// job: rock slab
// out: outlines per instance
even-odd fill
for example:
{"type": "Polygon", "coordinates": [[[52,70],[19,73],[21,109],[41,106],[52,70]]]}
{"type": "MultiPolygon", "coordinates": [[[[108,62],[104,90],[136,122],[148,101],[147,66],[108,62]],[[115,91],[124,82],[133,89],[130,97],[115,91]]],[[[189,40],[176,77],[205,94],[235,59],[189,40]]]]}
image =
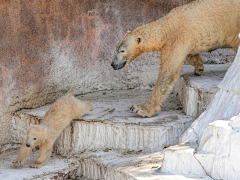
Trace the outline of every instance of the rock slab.
{"type": "MultiPolygon", "coordinates": [[[[184,115],[179,109],[180,104],[179,104],[173,93],[166,102],[161,113],[151,118],[143,118],[136,115],[129,110],[132,104],[142,101],[142,97],[147,97],[150,91],[145,90],[141,90],[137,93],[133,91],[111,91],[92,93],[79,98],[90,100],[96,109],[79,119],[73,120],[69,127],[65,129],[56,142],[54,148],[57,153],[64,156],[68,156],[91,150],[102,149],[106,148],[122,150],[144,150],[147,152],[152,152],[159,151],[168,146],[177,144],[182,133],[189,127],[194,118],[184,115]],[[104,94],[104,99],[98,98],[101,93],[104,94]],[[95,102],[90,99],[95,99],[95,102]]],[[[12,120],[11,129],[12,141],[15,143],[23,143],[26,137],[26,130],[29,124],[36,124],[40,123],[49,106],[46,106],[35,109],[22,110],[14,114],[12,120]]]]}

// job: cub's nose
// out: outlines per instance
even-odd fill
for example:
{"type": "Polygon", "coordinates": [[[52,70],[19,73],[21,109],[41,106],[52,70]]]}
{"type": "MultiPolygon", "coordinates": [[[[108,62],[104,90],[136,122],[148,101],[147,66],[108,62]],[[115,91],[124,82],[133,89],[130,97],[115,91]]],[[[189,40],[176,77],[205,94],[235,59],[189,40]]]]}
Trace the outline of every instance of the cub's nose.
{"type": "Polygon", "coordinates": [[[27,143],[26,146],[29,147],[30,147],[30,144],[27,143]]]}
{"type": "Polygon", "coordinates": [[[112,62],[111,65],[115,71],[117,69],[115,64],[112,62]]]}

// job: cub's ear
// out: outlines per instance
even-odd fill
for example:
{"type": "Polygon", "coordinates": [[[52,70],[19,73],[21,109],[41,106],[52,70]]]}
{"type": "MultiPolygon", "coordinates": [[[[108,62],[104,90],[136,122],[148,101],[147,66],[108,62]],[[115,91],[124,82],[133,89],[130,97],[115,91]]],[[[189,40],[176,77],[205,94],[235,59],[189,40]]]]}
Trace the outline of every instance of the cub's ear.
{"type": "Polygon", "coordinates": [[[142,38],[140,37],[139,36],[136,40],[138,44],[142,42],[142,38]]]}

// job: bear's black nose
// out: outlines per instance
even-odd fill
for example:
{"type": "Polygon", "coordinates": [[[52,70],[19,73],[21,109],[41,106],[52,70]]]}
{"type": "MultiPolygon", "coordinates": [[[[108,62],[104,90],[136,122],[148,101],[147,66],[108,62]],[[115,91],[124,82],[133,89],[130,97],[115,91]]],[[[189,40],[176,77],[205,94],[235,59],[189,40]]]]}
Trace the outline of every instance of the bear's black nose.
{"type": "Polygon", "coordinates": [[[30,144],[27,143],[26,146],[29,147],[30,147],[30,144]]]}
{"type": "Polygon", "coordinates": [[[117,65],[115,65],[112,61],[111,65],[115,71],[117,69],[117,65]]]}

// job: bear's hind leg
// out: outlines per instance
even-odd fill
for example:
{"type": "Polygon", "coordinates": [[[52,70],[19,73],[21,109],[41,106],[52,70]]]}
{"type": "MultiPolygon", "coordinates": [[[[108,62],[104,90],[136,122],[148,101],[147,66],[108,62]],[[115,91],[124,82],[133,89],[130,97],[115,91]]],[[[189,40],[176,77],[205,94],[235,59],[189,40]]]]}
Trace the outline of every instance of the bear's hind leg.
{"type": "Polygon", "coordinates": [[[195,67],[194,73],[196,76],[200,76],[204,70],[203,62],[200,56],[198,55],[200,54],[195,54],[197,55],[191,55],[187,56],[187,57],[185,61],[189,64],[195,67]]]}

